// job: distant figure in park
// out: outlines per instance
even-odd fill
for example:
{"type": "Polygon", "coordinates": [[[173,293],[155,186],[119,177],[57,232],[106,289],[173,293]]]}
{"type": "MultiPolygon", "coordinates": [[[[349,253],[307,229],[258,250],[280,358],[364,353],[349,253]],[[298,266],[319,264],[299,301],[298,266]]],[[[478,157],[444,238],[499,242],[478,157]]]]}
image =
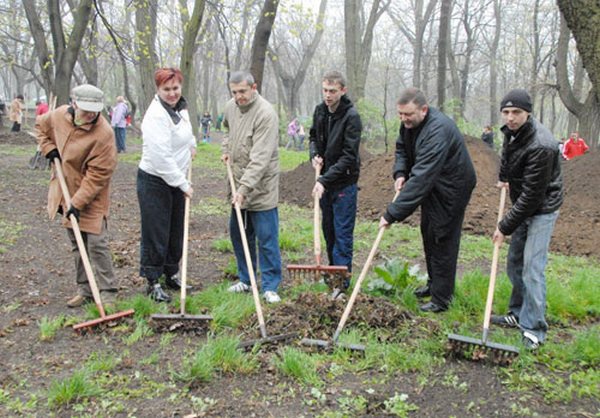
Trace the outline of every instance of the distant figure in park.
{"type": "Polygon", "coordinates": [[[299,124],[297,118],[293,118],[289,124],[288,125],[287,130],[287,134],[289,138],[287,143],[285,149],[290,149],[290,147],[297,148],[298,144],[298,136],[299,124]]]}
{"type": "Polygon", "coordinates": [[[207,110],[203,115],[200,121],[201,124],[203,137],[202,140],[205,143],[210,142],[211,138],[210,137],[210,128],[212,124],[212,118],[209,112],[207,110]]]}
{"type": "Polygon", "coordinates": [[[573,132],[569,138],[565,143],[563,149],[563,156],[565,160],[570,160],[587,152],[588,152],[589,148],[583,138],[580,138],[578,132],[573,132]]]}
{"type": "Polygon", "coordinates": [[[36,114],[35,112],[36,117],[40,116],[48,112],[49,111],[49,107],[47,103],[42,99],[41,99],[37,101],[36,102],[36,114]]]}
{"type": "Polygon", "coordinates": [[[11,103],[10,108],[9,120],[13,122],[13,125],[10,132],[20,132],[21,128],[22,121],[24,108],[24,97],[22,94],[18,94],[11,103]]]}
{"type": "Polygon", "coordinates": [[[124,152],[126,151],[126,147],[125,143],[126,139],[126,131],[127,123],[128,107],[123,96],[118,96],[116,99],[116,104],[112,110],[111,121],[111,125],[113,128],[115,135],[116,144],[118,153],[124,152]]]}
{"type": "Polygon", "coordinates": [[[6,111],[6,105],[4,101],[0,98],[0,127],[3,127],[3,116],[5,115],[6,111]]]}
{"type": "Polygon", "coordinates": [[[215,127],[218,132],[221,132],[222,128],[222,124],[224,116],[223,113],[219,113],[216,120],[216,125],[215,127]]]}
{"type": "Polygon", "coordinates": [[[483,132],[481,136],[481,140],[485,143],[491,148],[493,149],[494,145],[494,133],[490,125],[486,125],[488,126],[485,126],[483,132]]]}
{"type": "Polygon", "coordinates": [[[306,134],[305,136],[305,131],[304,127],[302,123],[299,123],[298,133],[299,149],[300,151],[304,150],[304,141],[306,134]]]}

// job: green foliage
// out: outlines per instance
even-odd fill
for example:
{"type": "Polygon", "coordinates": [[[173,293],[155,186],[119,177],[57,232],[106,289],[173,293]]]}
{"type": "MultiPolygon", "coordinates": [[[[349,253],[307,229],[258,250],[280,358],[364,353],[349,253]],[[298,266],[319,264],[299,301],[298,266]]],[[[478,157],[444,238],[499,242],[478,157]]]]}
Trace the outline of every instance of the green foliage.
{"type": "Polygon", "coordinates": [[[404,418],[408,417],[410,412],[416,411],[419,409],[417,405],[407,402],[409,396],[405,394],[399,394],[395,393],[395,395],[384,402],[386,412],[398,417],[404,418]]]}
{"type": "Polygon", "coordinates": [[[118,160],[119,164],[124,163],[138,165],[141,159],[141,151],[131,152],[133,151],[127,151],[129,152],[119,154],[118,156],[118,160]]]}
{"type": "Polygon", "coordinates": [[[318,374],[317,369],[317,363],[316,358],[295,348],[287,346],[283,349],[275,361],[275,365],[280,372],[295,379],[300,383],[306,385],[318,387],[322,386],[323,383],[318,374]]]}
{"type": "Polygon", "coordinates": [[[152,329],[148,324],[145,319],[136,319],[136,327],[134,331],[129,335],[123,338],[124,343],[129,346],[134,344],[146,337],[153,335],[154,333],[152,329]]]}
{"type": "Polygon", "coordinates": [[[96,384],[90,375],[84,371],[75,371],[70,377],[56,379],[52,381],[47,393],[48,405],[51,408],[57,408],[95,397],[101,394],[101,389],[96,384]]]}
{"type": "Polygon", "coordinates": [[[238,350],[239,338],[225,336],[214,339],[209,338],[206,344],[191,358],[184,359],[182,371],[175,374],[176,378],[188,384],[207,382],[211,380],[216,371],[220,371],[224,373],[240,373],[245,374],[250,373],[257,368],[258,362],[249,354],[238,350]]]}
{"type": "Polygon", "coordinates": [[[245,294],[233,293],[227,292],[228,283],[219,285],[211,286],[202,292],[192,295],[189,299],[191,304],[198,309],[207,308],[213,318],[210,326],[214,330],[220,330],[224,328],[236,328],[254,312],[254,306],[252,298],[245,294]]]}
{"type": "Polygon", "coordinates": [[[226,175],[226,170],[225,166],[221,160],[222,151],[221,149],[221,145],[217,143],[204,143],[200,142],[197,146],[197,152],[193,164],[194,168],[201,168],[203,171],[208,169],[216,171],[218,175],[222,175],[224,179],[226,175]]]}
{"type": "Polygon", "coordinates": [[[191,215],[195,217],[198,216],[202,217],[209,216],[228,216],[230,212],[230,206],[227,201],[221,198],[213,197],[203,197],[199,203],[191,206],[191,215]]]}
{"type": "Polygon", "coordinates": [[[375,267],[374,271],[379,278],[369,282],[369,290],[378,290],[384,294],[392,294],[396,297],[400,297],[410,286],[412,290],[417,279],[416,273],[420,267],[417,265],[411,267],[407,261],[403,262],[397,258],[385,260],[384,264],[375,267]]]}
{"type": "Polygon", "coordinates": [[[225,238],[220,238],[213,240],[211,247],[213,249],[219,252],[224,253],[233,253],[233,246],[231,241],[229,238],[223,237],[225,238]]]}
{"type": "Polygon", "coordinates": [[[92,352],[88,358],[85,364],[85,370],[91,373],[102,372],[108,372],[114,369],[121,361],[120,359],[116,357],[109,353],[102,353],[92,352]]]}
{"type": "Polygon", "coordinates": [[[309,161],[308,144],[308,135],[307,135],[304,142],[305,146],[305,151],[287,150],[283,148],[279,148],[279,160],[280,168],[281,172],[293,170],[303,163],[307,162],[309,161]]]}
{"type": "Polygon", "coordinates": [[[17,222],[11,222],[0,218],[0,254],[4,254],[13,243],[18,239],[21,233],[24,228],[24,226],[17,222]]]}
{"type": "Polygon", "coordinates": [[[49,341],[55,338],[56,332],[64,326],[66,319],[65,315],[60,315],[54,319],[50,319],[46,316],[42,317],[39,322],[40,336],[40,340],[45,341],[49,341]]]}

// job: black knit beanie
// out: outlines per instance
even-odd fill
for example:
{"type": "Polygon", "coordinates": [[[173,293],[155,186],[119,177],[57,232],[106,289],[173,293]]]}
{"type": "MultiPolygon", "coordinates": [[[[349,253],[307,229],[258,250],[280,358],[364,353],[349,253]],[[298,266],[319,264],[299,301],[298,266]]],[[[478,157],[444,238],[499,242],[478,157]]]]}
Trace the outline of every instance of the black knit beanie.
{"type": "Polygon", "coordinates": [[[507,107],[516,107],[524,110],[530,114],[532,110],[532,101],[530,95],[523,89],[513,89],[507,93],[504,97],[501,102],[500,109],[501,110],[507,107]]]}

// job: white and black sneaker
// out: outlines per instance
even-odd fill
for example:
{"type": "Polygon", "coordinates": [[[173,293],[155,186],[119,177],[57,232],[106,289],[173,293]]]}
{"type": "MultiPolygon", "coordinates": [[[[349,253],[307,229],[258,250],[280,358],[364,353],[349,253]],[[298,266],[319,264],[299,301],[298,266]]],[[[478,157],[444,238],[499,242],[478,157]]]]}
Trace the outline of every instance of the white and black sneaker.
{"type": "Polygon", "coordinates": [[[226,290],[229,292],[236,293],[240,293],[249,292],[250,288],[250,286],[240,281],[240,282],[237,283],[231,286],[226,290]]]}
{"type": "Polygon", "coordinates": [[[511,312],[506,315],[491,315],[491,323],[497,325],[514,328],[519,328],[519,318],[511,312]]]}
{"type": "Polygon", "coordinates": [[[535,335],[530,332],[526,331],[523,333],[522,342],[523,344],[527,350],[532,351],[537,350],[541,344],[539,340],[536,335],[535,335]]]}

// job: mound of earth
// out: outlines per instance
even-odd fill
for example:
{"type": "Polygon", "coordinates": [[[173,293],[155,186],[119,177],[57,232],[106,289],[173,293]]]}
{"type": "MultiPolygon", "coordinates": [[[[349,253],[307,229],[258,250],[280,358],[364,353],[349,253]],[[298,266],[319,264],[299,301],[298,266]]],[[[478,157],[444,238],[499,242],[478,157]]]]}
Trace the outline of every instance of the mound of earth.
{"type": "Polygon", "coordinates": [[[37,143],[35,136],[24,131],[18,132],[9,132],[7,129],[0,134],[0,143],[4,144],[19,145],[33,145],[37,143]]]}
{"type": "MultiPolygon", "coordinates": [[[[592,152],[573,160],[563,162],[563,172],[565,188],[565,201],[555,229],[551,245],[553,251],[558,251],[564,254],[590,256],[600,258],[600,191],[597,185],[600,174],[600,154],[592,152]]],[[[466,212],[463,227],[464,231],[474,234],[491,236],[495,227],[500,194],[495,186],[498,178],[499,157],[495,152],[477,138],[466,136],[466,143],[477,174],[477,184],[466,212]]],[[[393,181],[391,175],[394,158],[394,154],[366,156],[363,160],[359,182],[359,217],[375,220],[379,218],[393,196],[393,181]]],[[[308,161],[290,172],[282,173],[280,185],[280,196],[283,201],[309,207],[312,202],[310,195],[314,182],[314,171],[308,161]]],[[[404,222],[418,226],[419,217],[418,211],[404,222]]]]}

